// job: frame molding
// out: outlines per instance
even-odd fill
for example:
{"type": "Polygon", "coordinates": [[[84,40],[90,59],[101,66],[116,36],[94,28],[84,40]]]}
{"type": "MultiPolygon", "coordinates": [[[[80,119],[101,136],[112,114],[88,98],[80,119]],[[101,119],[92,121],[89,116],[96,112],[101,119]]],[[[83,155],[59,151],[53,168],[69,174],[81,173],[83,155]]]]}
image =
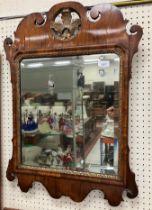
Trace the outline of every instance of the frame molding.
{"type": "Polygon", "coordinates": [[[17,177],[19,186],[23,192],[27,192],[34,181],[41,182],[46,188],[51,196],[55,198],[59,198],[63,195],[70,196],[73,200],[78,202],[82,201],[91,190],[96,189],[102,190],[104,193],[104,198],[108,200],[109,204],[113,206],[117,206],[123,200],[122,195],[123,190],[127,190],[127,197],[132,198],[137,197],[138,191],[135,181],[135,174],[130,170],[129,163],[128,132],[128,91],[129,81],[131,74],[131,64],[133,55],[137,52],[139,42],[142,35],[142,28],[136,24],[130,28],[130,35],[127,34],[126,29],[127,20],[124,20],[122,14],[118,8],[109,4],[102,4],[93,7],[88,11],[88,9],[77,2],[65,2],[53,6],[49,11],[44,14],[36,13],[27,16],[20,22],[14,35],[16,35],[13,42],[10,38],[6,38],[4,43],[7,59],[10,63],[11,71],[11,77],[13,96],[13,155],[9,163],[7,171],[7,176],[8,180],[13,181],[17,177]],[[115,52],[119,54],[122,58],[121,67],[122,80],[121,81],[121,91],[120,95],[121,101],[120,115],[121,127],[121,131],[120,148],[119,153],[121,158],[120,163],[120,168],[119,177],[115,179],[109,176],[101,176],[87,175],[84,173],[76,173],[72,171],[65,173],[61,171],[48,170],[22,166],[20,158],[20,118],[19,111],[20,107],[19,80],[19,62],[24,58],[56,56],[77,55],[98,53],[115,52]],[[81,21],[81,26],[76,36],[62,40],[57,39],[51,30],[56,16],[63,9],[69,9],[76,12],[79,16],[81,21]],[[87,17],[86,13],[89,12],[90,17],[90,21],[87,17]]]}

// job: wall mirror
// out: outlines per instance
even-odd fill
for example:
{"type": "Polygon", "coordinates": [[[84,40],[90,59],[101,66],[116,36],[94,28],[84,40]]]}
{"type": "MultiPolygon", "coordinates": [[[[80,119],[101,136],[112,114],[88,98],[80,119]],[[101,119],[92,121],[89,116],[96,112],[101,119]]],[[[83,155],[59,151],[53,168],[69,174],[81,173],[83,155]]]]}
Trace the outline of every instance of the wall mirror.
{"type": "Polygon", "coordinates": [[[127,196],[133,198],[137,196],[138,190],[135,181],[135,176],[129,167],[128,134],[128,86],[130,75],[132,58],[137,49],[142,33],[141,27],[136,25],[132,26],[130,30],[130,36],[126,31],[126,27],[127,21],[123,17],[119,9],[109,4],[97,5],[88,10],[79,3],[73,2],[66,2],[54,6],[47,12],[42,14],[36,13],[29,15],[22,20],[15,33],[14,42],[9,37],[5,40],[4,45],[11,68],[11,77],[13,93],[13,155],[9,163],[7,171],[7,177],[11,182],[16,176],[18,179],[18,184],[23,192],[27,192],[34,182],[41,182],[46,188],[52,197],[58,198],[64,195],[69,196],[75,201],[81,202],[89,192],[94,189],[98,189],[104,192],[105,197],[111,205],[116,206],[123,200],[122,195],[123,190],[127,190],[127,196]]]}

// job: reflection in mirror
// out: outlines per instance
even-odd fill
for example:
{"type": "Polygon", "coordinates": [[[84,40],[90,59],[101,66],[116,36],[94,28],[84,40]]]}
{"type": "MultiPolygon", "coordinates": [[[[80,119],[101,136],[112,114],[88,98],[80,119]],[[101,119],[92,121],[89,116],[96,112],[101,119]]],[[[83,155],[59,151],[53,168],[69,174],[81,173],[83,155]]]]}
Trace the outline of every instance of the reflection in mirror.
{"type": "Polygon", "coordinates": [[[109,175],[118,175],[119,117],[119,83],[120,59],[118,55],[113,53],[107,54],[100,54],[76,56],[65,57],[47,58],[23,59],[20,64],[21,92],[21,136],[22,146],[21,150],[22,158],[22,165],[31,166],[62,170],[64,171],[68,169],[75,171],[90,172],[109,175]]]}

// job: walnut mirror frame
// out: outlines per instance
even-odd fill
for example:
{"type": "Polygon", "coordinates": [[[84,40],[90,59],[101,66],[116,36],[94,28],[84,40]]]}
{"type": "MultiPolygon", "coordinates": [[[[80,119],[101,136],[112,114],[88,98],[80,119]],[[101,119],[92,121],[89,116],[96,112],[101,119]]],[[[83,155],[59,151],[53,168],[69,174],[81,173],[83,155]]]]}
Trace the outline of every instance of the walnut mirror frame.
{"type": "MultiPolygon", "coordinates": [[[[23,192],[27,192],[32,186],[32,182],[41,182],[46,188],[51,196],[55,198],[59,198],[63,195],[70,196],[72,200],[79,202],[83,200],[90,191],[96,189],[103,191],[105,200],[106,198],[110,205],[117,206],[123,200],[122,194],[125,189],[129,198],[133,198],[137,196],[138,190],[136,185],[134,173],[130,171],[129,162],[128,135],[128,98],[129,80],[131,76],[131,64],[133,56],[137,51],[138,45],[142,35],[142,30],[140,26],[135,25],[130,28],[130,34],[127,33],[126,26],[128,21],[124,19],[119,9],[109,4],[103,4],[92,7],[90,10],[76,2],[67,2],[55,5],[47,12],[42,14],[38,13],[34,13],[25,17],[18,26],[14,34],[14,42],[10,38],[6,38],[4,43],[7,59],[10,63],[13,100],[13,154],[8,166],[7,173],[8,180],[12,181],[17,177],[19,186],[23,192]],[[39,140],[41,134],[34,134],[35,137],[26,135],[28,130],[25,124],[25,115],[22,103],[25,107],[25,99],[22,94],[27,87],[32,87],[31,84],[35,85],[39,85],[42,77],[46,75],[45,70],[38,74],[38,65],[42,60],[43,64],[49,59],[51,72],[48,76],[49,95],[30,96],[36,100],[40,100],[44,102],[48,96],[50,101],[55,100],[50,98],[55,96],[51,92],[57,89],[57,85],[64,83],[65,74],[69,78],[74,78],[78,74],[82,76],[82,72],[74,71],[76,61],[78,62],[77,67],[78,69],[81,61],[94,55],[99,58],[95,65],[99,67],[99,72],[100,78],[103,78],[105,72],[102,65],[106,68],[111,62],[110,58],[119,61],[119,84],[118,89],[119,105],[118,114],[119,118],[118,122],[119,138],[118,161],[117,166],[118,172],[114,175],[104,171],[104,173],[100,172],[90,171],[88,164],[84,171],[79,167],[69,165],[66,161],[73,157],[72,149],[73,145],[67,150],[71,152],[64,163],[60,168],[54,167],[56,163],[55,157],[59,149],[54,151],[42,148],[41,154],[37,157],[37,161],[31,164],[25,164],[23,160],[23,154],[26,149],[21,146],[29,141],[35,142],[39,140]],[[58,63],[62,60],[62,65],[73,62],[70,67],[73,70],[69,71],[69,65],[62,75],[60,69],[55,71],[54,63],[58,63]],[[58,82],[55,88],[51,80],[52,74],[56,75],[57,71],[61,73],[58,76],[58,81],[63,77],[62,82],[58,82]],[[54,164],[50,167],[36,166],[32,164],[43,163],[54,164]],[[29,66],[34,63],[37,65],[37,70],[25,68],[26,65],[29,66]],[[31,82],[30,76],[33,71],[34,77],[31,82]],[[24,125],[22,125],[22,114],[24,119],[24,125]],[[106,62],[102,60],[105,55],[106,62]],[[25,132],[23,137],[22,128],[25,132]]],[[[76,94],[82,95],[82,90],[84,87],[92,90],[87,94],[83,90],[83,95],[86,99],[92,97],[93,91],[97,90],[99,83],[93,81],[91,85],[85,77],[86,85],[82,79],[78,84],[79,94],[76,89],[76,94]],[[93,83],[94,90],[91,88],[93,83]]],[[[95,135],[95,131],[101,129],[101,108],[99,105],[97,109],[89,110],[87,116],[96,120],[92,122],[99,128],[92,128],[90,138],[95,135]]],[[[85,137],[73,141],[77,147],[75,154],[81,153],[85,145],[84,141],[88,141],[85,137]],[[83,144],[78,145],[78,142],[83,144]]],[[[69,92],[65,92],[63,87],[62,93],[56,92],[60,98],[60,103],[56,102],[50,102],[57,105],[61,104],[61,98],[68,104],[66,100],[70,96],[69,92]]],[[[64,141],[62,130],[61,115],[60,116],[60,131],[57,137],[62,135],[62,141],[64,141]]],[[[99,103],[99,95],[94,96],[93,102],[87,101],[91,107],[95,100],[99,103]]],[[[72,119],[72,126],[74,121],[76,111],[72,111],[72,115],[67,119],[72,119]]],[[[75,79],[68,79],[66,85],[72,81],[76,84],[75,79]]],[[[104,143],[114,145],[113,141],[108,139],[108,143],[104,143]]],[[[65,155],[65,151],[60,148],[60,152],[65,155]]],[[[30,122],[33,116],[27,115],[30,122]]],[[[85,65],[83,62],[82,69],[87,69],[85,65]]],[[[74,123],[82,121],[80,119],[76,119],[74,123]]],[[[39,117],[44,115],[39,110],[39,117]]],[[[29,155],[34,150],[28,149],[29,155]]],[[[77,127],[73,127],[73,134],[77,127]]],[[[85,161],[81,158],[81,165],[85,161]]],[[[105,130],[102,134],[111,131],[105,130]]],[[[38,145],[29,148],[41,147],[38,145]]],[[[26,105],[30,102],[26,99],[26,105]]],[[[48,141],[52,141],[50,135],[48,141]]],[[[81,124],[84,130],[85,125],[81,124]]],[[[31,124],[36,128],[38,126],[31,124]]],[[[61,109],[61,105],[57,108],[61,109]]],[[[97,169],[101,169],[99,165],[97,169]]],[[[26,98],[28,94],[26,91],[26,98]]],[[[102,98],[100,93],[100,99],[102,98]]],[[[43,130],[41,125],[41,131],[43,130]]]]}

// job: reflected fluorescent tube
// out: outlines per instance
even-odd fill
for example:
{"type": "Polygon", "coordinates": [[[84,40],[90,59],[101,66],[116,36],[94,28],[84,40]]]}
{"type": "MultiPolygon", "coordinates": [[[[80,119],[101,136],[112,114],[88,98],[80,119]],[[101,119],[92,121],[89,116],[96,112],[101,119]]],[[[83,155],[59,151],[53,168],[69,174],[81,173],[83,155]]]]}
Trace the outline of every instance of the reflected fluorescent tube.
{"type": "Polygon", "coordinates": [[[43,65],[43,63],[30,63],[32,64],[28,64],[27,67],[32,68],[42,67],[43,65]]]}
{"type": "Polygon", "coordinates": [[[57,61],[53,63],[55,64],[53,65],[58,66],[67,65],[71,64],[71,61],[57,61]]]}
{"type": "Polygon", "coordinates": [[[84,64],[91,64],[99,62],[98,61],[98,59],[84,59],[84,64]]]}

